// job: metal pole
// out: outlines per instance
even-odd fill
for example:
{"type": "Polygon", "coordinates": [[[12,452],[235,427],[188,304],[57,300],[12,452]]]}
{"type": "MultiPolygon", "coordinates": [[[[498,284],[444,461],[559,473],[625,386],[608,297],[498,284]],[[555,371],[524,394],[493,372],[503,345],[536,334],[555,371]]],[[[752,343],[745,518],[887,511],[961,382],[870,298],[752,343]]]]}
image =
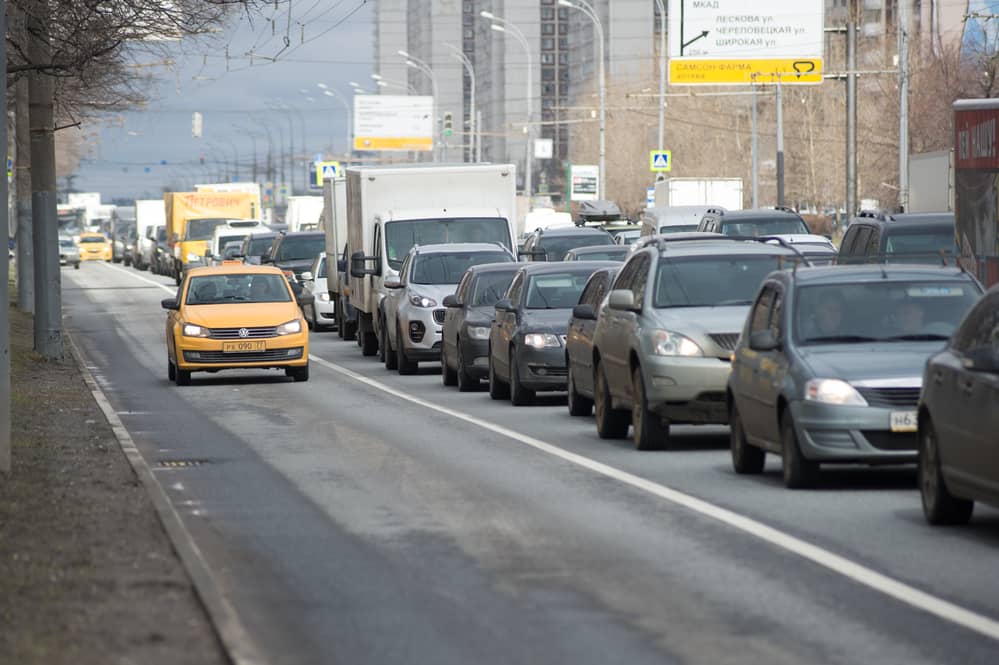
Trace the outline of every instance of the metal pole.
{"type": "MultiPolygon", "coordinates": [[[[0,346],[0,472],[9,472],[11,468],[11,395],[9,337],[9,292],[5,285],[0,294],[0,346]]],[[[7,249],[9,229],[9,207],[6,203],[8,199],[8,179],[3,177],[0,186],[0,198],[4,202],[2,216],[0,220],[0,241],[7,249]]],[[[9,255],[7,251],[3,251],[0,257],[0,272],[6,281],[9,269],[9,255]]],[[[0,0],[0,34],[7,34],[6,17],[6,1],[0,0]]],[[[5,121],[0,131],[0,145],[7,146],[7,124],[5,121]]],[[[0,108],[7,109],[7,93],[5,85],[0,94],[0,108]]],[[[4,72],[7,68],[6,48],[0,57],[0,66],[4,72]]]]}
{"type": "Polygon", "coordinates": [[[533,60],[529,43],[519,27],[503,18],[494,15],[489,12],[480,12],[480,15],[494,22],[491,27],[495,30],[502,32],[511,32],[524,49],[527,62],[526,91],[526,109],[527,115],[525,161],[525,178],[524,193],[530,202],[533,188],[533,144],[532,109],[533,87],[532,81],[533,75],[533,60]]]}
{"type": "Polygon", "coordinates": [[[470,84],[469,107],[469,123],[466,135],[467,153],[469,161],[475,161],[476,121],[476,80],[473,65],[466,55],[459,49],[450,43],[445,45],[452,51],[453,55],[463,66],[469,77],[470,84]]]}
{"type": "Polygon", "coordinates": [[[665,104],[666,72],[666,10],[664,0],[656,0],[660,18],[659,70],[659,99],[658,122],[658,142],[657,146],[660,151],[664,150],[664,126],[665,104]]]}
{"type": "Polygon", "coordinates": [[[785,206],[784,159],[783,117],[782,104],[782,86],[779,73],[776,88],[776,132],[777,152],[776,156],[777,202],[777,206],[785,206]]]}
{"type": "Polygon", "coordinates": [[[846,68],[848,73],[846,80],[846,200],[846,222],[858,213],[857,177],[857,85],[856,64],[857,37],[856,12],[856,0],[851,0],[851,5],[848,17],[846,47],[846,68]]]}
{"type": "Polygon", "coordinates": [[[34,282],[32,230],[30,128],[28,97],[29,84],[27,76],[22,76],[15,85],[15,149],[14,172],[16,188],[17,233],[16,258],[18,294],[18,307],[23,312],[34,313],[34,282]]]}
{"type": "MultiPolygon", "coordinates": [[[[61,359],[63,352],[61,318],[61,278],[58,256],[58,230],[54,133],[54,79],[49,75],[37,71],[29,74],[30,145],[32,169],[32,199],[35,288],[34,350],[47,359],[61,359]]],[[[44,5],[39,5],[39,9],[29,15],[29,59],[33,62],[42,63],[51,61],[48,21],[44,5]]]]}
{"type": "Polygon", "coordinates": [[[475,125],[477,135],[475,143],[476,154],[475,159],[476,162],[482,162],[482,133],[481,129],[482,115],[481,111],[477,111],[475,125]]]}
{"type": "Polygon", "coordinates": [[[899,2],[897,6],[899,45],[899,88],[900,104],[899,127],[899,210],[904,213],[908,207],[909,192],[908,165],[909,138],[908,125],[908,97],[909,83],[908,60],[907,11],[904,2],[899,2]]]}
{"type": "Polygon", "coordinates": [[[754,83],[752,90],[752,104],[751,125],[752,123],[751,150],[752,208],[759,208],[759,145],[758,122],[757,88],[754,83]]]}

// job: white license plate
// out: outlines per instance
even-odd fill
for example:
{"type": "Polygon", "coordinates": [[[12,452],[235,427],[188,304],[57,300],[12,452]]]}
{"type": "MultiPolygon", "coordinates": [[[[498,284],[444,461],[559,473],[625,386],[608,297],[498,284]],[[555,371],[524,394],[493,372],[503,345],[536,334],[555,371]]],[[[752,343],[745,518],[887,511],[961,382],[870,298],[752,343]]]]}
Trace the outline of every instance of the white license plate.
{"type": "Polygon", "coordinates": [[[918,417],[916,411],[904,411],[902,412],[892,412],[890,415],[890,426],[892,432],[916,432],[918,428],[918,417]]]}

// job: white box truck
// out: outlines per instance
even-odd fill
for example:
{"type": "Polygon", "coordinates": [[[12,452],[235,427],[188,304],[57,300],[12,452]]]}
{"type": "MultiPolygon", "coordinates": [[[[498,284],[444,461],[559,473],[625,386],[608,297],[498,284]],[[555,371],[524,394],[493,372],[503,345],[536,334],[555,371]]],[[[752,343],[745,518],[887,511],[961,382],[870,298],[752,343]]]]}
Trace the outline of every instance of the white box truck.
{"type": "Polygon", "coordinates": [[[655,206],[660,208],[682,206],[720,206],[728,210],[743,210],[743,182],[741,178],[669,178],[655,183],[655,206]]]}
{"type": "Polygon", "coordinates": [[[346,174],[348,251],[350,256],[350,303],[357,311],[358,335],[363,354],[369,356],[377,353],[383,317],[380,307],[386,291],[383,283],[397,279],[404,258],[414,245],[471,242],[495,242],[515,252],[516,185],[515,168],[512,164],[478,164],[432,165],[416,164],[407,166],[364,166],[348,168],[346,174]]]}
{"type": "Polygon", "coordinates": [[[326,235],[326,244],[327,288],[334,307],[334,314],[339,336],[350,341],[356,337],[356,313],[348,303],[348,290],[349,276],[347,271],[349,260],[347,244],[346,181],[344,177],[324,180],[323,206],[319,221],[319,227],[326,235]]]}
{"type": "Polygon", "coordinates": [[[948,212],[954,210],[954,186],[953,149],[919,154],[910,154],[909,159],[909,198],[907,212],[913,213],[934,212],[948,212]]]}
{"type": "Polygon", "coordinates": [[[142,270],[149,270],[149,257],[155,254],[156,239],[153,232],[156,227],[166,225],[165,205],[163,199],[155,199],[151,200],[136,200],[135,207],[137,241],[136,258],[136,267],[142,270]]]}
{"type": "Polygon", "coordinates": [[[320,216],[323,210],[324,201],[322,196],[289,196],[285,219],[288,228],[288,232],[311,231],[318,229],[320,216]]]}

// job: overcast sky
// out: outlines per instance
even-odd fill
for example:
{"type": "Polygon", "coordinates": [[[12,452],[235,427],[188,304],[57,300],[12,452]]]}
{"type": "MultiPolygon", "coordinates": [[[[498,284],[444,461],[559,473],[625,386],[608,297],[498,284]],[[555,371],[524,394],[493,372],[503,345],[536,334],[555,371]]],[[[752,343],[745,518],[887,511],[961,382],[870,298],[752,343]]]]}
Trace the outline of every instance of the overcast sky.
{"type": "MultiPolygon", "coordinates": [[[[105,202],[117,197],[160,197],[163,186],[183,179],[205,181],[207,173],[198,163],[202,154],[210,166],[214,158],[231,160],[238,150],[242,180],[248,180],[255,133],[259,162],[264,163],[270,132],[276,152],[293,129],[295,150],[300,154],[303,130],[309,156],[329,149],[332,140],[341,152],[347,137],[343,104],[323,94],[318,82],[337,89],[350,100],[350,80],[373,89],[373,5],[359,0],[298,0],[292,3],[291,30],[288,26],[287,3],[276,13],[270,8],[261,16],[235,18],[214,41],[184,40],[171,49],[172,66],[153,68],[157,80],[150,90],[149,106],[104,123],[89,158],[81,164],[73,187],[80,191],[100,191],[105,202]],[[192,112],[203,114],[203,138],[192,139],[192,112]],[[252,66],[245,54],[251,50],[270,59],[283,49],[286,33],[291,45],[272,62],[259,57],[252,66]],[[289,106],[296,112],[274,111],[273,106],[289,106]],[[230,55],[227,70],[226,44],[230,55]]],[[[297,172],[296,181],[301,184],[305,176],[297,172]]]]}

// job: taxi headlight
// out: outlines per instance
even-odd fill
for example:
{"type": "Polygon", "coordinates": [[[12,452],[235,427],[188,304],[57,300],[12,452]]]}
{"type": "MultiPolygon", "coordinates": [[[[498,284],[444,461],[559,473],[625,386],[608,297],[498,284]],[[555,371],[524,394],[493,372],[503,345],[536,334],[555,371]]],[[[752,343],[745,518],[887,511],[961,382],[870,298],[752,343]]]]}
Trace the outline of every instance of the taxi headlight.
{"type": "Polygon", "coordinates": [[[812,379],[807,382],[805,388],[805,400],[828,404],[862,406],[868,406],[866,401],[853,386],[846,382],[838,379],[812,379]]]}
{"type": "Polygon", "coordinates": [[[320,301],[326,302],[330,302],[330,297],[328,292],[322,292],[324,293],[320,293],[318,297],[320,301]]]}
{"type": "Polygon", "coordinates": [[[284,335],[300,333],[302,330],[302,325],[300,320],[292,320],[277,327],[276,331],[278,335],[284,335]]]}
{"type": "Polygon", "coordinates": [[[183,335],[191,337],[200,337],[205,338],[210,337],[211,333],[209,329],[192,323],[185,323],[183,327],[183,335]]]}
{"type": "Polygon", "coordinates": [[[197,262],[201,261],[203,257],[197,254],[193,253],[188,253],[186,257],[188,262],[197,262]]]}

